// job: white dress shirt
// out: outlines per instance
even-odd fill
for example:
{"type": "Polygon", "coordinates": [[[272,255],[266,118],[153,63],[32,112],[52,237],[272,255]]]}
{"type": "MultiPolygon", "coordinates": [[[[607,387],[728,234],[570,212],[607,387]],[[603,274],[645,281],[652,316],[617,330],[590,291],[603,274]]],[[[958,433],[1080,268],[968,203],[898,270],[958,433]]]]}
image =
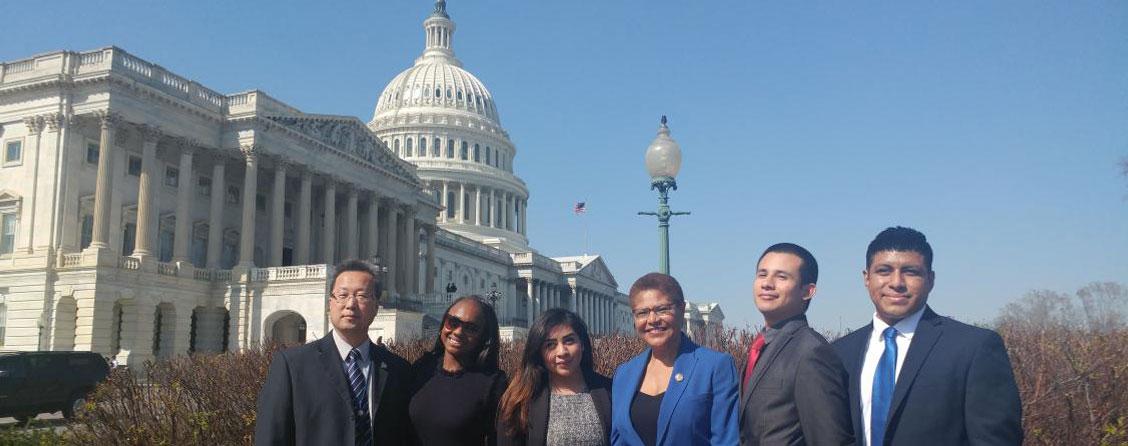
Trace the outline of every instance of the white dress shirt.
{"type": "MultiPolygon", "coordinates": [[[[871,429],[872,390],[876,369],[885,348],[882,334],[889,325],[880,319],[875,312],[873,318],[873,329],[867,347],[860,375],[860,388],[859,393],[864,431],[864,435],[859,438],[858,444],[870,444],[871,429]]],[[[895,381],[899,375],[915,331],[922,316],[924,309],[923,305],[922,308],[899,321],[893,327],[897,332],[895,340],[897,347],[897,352],[895,374],[895,381]]]]}
{"type": "MultiPolygon", "coordinates": [[[[370,419],[374,418],[373,407],[373,392],[371,368],[372,361],[370,348],[368,348],[369,342],[366,342],[358,349],[361,357],[359,364],[362,375],[365,377],[368,396],[368,406],[370,419]]],[[[349,344],[333,329],[332,333],[334,341],[343,362],[346,362],[349,353],[354,347],[349,344]]],[[[346,386],[348,377],[346,372],[346,386]]]]}

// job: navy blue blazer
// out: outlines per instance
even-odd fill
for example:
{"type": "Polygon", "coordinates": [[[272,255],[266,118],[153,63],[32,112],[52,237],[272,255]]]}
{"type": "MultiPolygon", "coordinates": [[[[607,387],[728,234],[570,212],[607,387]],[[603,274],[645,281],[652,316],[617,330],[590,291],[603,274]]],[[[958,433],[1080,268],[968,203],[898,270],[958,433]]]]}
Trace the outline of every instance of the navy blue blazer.
{"type": "MultiPolygon", "coordinates": [[[[1001,337],[993,331],[968,325],[936,314],[927,305],[910,344],[896,382],[884,439],[887,445],[1021,445],[1023,437],[1021,422],[1021,404],[1011,365],[1001,337]]],[[[833,345],[850,375],[849,395],[854,428],[860,441],[864,436],[860,398],[860,372],[873,328],[872,323],[835,341],[833,345]]]]}
{"type": "MultiPolygon", "coordinates": [[[[733,358],[729,355],[698,346],[682,333],[680,346],[669,384],[660,406],[657,433],[657,445],[739,445],[739,390],[733,358]]],[[[640,354],[619,366],[615,373],[612,386],[612,414],[611,445],[642,445],[642,440],[634,428],[630,414],[631,404],[640,387],[652,350],[648,348],[640,354]]]]}

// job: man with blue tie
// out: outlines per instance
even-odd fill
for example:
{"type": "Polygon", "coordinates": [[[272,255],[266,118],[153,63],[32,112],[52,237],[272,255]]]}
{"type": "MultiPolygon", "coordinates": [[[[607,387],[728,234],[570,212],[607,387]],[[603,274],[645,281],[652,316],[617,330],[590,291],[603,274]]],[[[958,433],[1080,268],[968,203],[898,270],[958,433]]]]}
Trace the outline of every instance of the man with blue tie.
{"type": "Polygon", "coordinates": [[[318,341],[279,352],[274,356],[264,385],[259,396],[255,433],[255,445],[347,445],[362,446],[407,444],[406,428],[410,381],[409,365],[406,361],[369,339],[368,329],[377,314],[382,286],[374,266],[360,260],[351,260],[336,266],[328,303],[329,317],[333,330],[318,341]]]}
{"type": "Polygon", "coordinates": [[[872,323],[837,340],[833,344],[850,375],[849,393],[852,417],[859,442],[873,446],[898,445],[1017,445],[1022,444],[1021,405],[1011,366],[1002,339],[993,331],[968,325],[936,314],[926,303],[935,281],[935,273],[932,269],[932,249],[923,234],[911,228],[893,227],[882,231],[868,246],[863,279],[875,308],[872,323]]]}

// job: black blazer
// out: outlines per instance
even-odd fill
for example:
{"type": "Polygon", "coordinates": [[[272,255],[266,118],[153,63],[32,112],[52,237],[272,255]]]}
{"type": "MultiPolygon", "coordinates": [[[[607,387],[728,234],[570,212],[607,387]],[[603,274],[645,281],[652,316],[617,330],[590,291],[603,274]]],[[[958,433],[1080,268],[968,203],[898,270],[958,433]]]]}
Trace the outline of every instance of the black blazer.
{"type": "MultiPolygon", "coordinates": [[[[894,389],[884,439],[886,445],[1016,445],[1022,444],[1021,404],[1010,362],[1001,337],[993,331],[964,324],[947,317],[939,316],[926,306],[908,349],[894,389]]],[[[850,403],[855,432],[864,437],[860,399],[860,373],[872,329],[872,323],[832,343],[850,374],[850,403]]]]}
{"type": "MultiPolygon", "coordinates": [[[[512,437],[505,434],[506,429],[499,421],[497,426],[498,438],[498,446],[545,446],[547,439],[547,432],[549,420],[549,407],[550,393],[546,389],[536,394],[529,407],[529,424],[526,436],[512,437]]],[[[602,436],[609,439],[611,411],[611,379],[598,374],[593,374],[585,377],[602,427],[602,436]]]]}
{"type": "MultiPolygon", "coordinates": [[[[740,431],[742,445],[845,445],[854,443],[853,427],[850,415],[847,374],[838,356],[824,337],[809,327],[805,316],[800,316],[785,322],[771,343],[764,348],[748,382],[742,381],[740,431]]],[[[744,370],[748,357],[744,356],[740,370],[744,370]]]]}
{"type": "MultiPolygon", "coordinates": [[[[255,432],[255,445],[353,445],[355,441],[355,427],[351,397],[339,352],[331,333],[317,341],[276,353],[271,363],[265,383],[259,395],[255,432]]],[[[408,425],[407,404],[409,400],[410,376],[408,362],[383,347],[369,342],[374,363],[372,385],[374,415],[373,432],[376,445],[405,445],[404,427],[408,425]]]]}

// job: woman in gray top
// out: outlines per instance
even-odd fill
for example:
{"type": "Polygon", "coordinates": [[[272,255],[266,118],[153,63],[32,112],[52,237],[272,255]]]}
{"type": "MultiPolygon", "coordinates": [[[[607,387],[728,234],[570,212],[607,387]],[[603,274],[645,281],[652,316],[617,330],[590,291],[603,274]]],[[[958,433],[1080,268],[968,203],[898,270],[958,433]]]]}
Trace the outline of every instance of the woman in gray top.
{"type": "Polygon", "coordinates": [[[530,327],[521,361],[511,383],[501,398],[497,425],[498,445],[545,446],[604,446],[609,444],[610,406],[611,380],[594,372],[593,347],[586,325],[577,314],[561,309],[550,309],[542,314],[530,327]]]}

